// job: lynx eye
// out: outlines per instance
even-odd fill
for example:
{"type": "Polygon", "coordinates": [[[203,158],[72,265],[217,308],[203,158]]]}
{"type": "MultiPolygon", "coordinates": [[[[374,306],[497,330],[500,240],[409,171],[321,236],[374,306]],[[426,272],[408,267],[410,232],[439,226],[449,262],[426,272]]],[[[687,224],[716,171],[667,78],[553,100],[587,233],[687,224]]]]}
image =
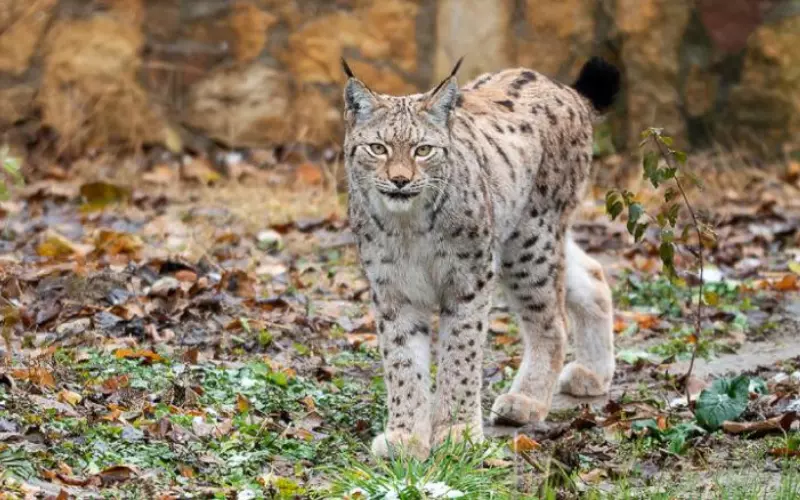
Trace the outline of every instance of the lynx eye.
{"type": "Polygon", "coordinates": [[[415,156],[419,158],[423,158],[431,155],[433,151],[433,150],[432,146],[428,145],[422,145],[417,147],[414,153],[415,156]]]}
{"type": "Polygon", "coordinates": [[[386,155],[387,153],[387,148],[383,144],[377,143],[371,143],[373,144],[369,144],[370,151],[374,154],[379,156],[386,155]]]}

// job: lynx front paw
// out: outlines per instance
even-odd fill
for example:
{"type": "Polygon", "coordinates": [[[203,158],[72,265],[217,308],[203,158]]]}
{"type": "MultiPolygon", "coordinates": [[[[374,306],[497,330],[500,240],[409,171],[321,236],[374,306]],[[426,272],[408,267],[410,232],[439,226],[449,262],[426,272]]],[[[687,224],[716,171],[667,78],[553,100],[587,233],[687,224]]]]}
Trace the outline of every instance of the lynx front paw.
{"type": "Polygon", "coordinates": [[[371,448],[373,454],[378,457],[385,458],[389,458],[394,455],[401,455],[405,454],[416,458],[420,460],[425,460],[430,453],[430,444],[428,440],[424,439],[418,435],[395,430],[386,432],[379,435],[373,440],[371,448]]]}
{"type": "Polygon", "coordinates": [[[531,422],[544,420],[549,410],[546,405],[534,399],[519,393],[508,393],[500,396],[495,400],[492,409],[492,421],[498,425],[513,425],[520,426],[531,422]]]}
{"type": "Polygon", "coordinates": [[[573,361],[564,368],[559,378],[559,387],[561,392],[580,397],[587,396],[600,396],[609,392],[611,381],[611,376],[606,381],[598,374],[579,363],[573,361]]]}
{"type": "Polygon", "coordinates": [[[476,425],[462,424],[455,424],[447,427],[443,427],[434,434],[434,445],[438,446],[448,441],[452,443],[457,443],[468,440],[476,444],[482,442],[484,437],[483,434],[482,424],[480,422],[476,425]]]}

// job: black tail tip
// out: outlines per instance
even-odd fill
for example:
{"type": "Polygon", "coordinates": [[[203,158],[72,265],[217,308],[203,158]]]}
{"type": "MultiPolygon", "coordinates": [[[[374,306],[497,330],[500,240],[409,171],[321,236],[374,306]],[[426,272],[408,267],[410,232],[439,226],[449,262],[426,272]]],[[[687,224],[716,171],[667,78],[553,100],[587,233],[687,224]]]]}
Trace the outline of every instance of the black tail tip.
{"type": "Polygon", "coordinates": [[[590,101],[596,110],[603,111],[611,106],[620,88],[620,72],[615,66],[598,57],[592,57],[582,68],[577,80],[573,85],[573,88],[590,101]]]}

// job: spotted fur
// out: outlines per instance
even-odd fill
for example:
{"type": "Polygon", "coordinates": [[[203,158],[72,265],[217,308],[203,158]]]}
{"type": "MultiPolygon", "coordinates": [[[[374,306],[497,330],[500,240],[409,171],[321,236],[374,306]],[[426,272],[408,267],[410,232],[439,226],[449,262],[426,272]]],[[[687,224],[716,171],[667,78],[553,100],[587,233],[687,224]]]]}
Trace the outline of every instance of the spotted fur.
{"type": "Polygon", "coordinates": [[[580,81],[581,93],[529,69],[512,69],[482,76],[459,89],[454,73],[431,92],[399,97],[376,94],[351,74],[345,89],[345,154],[349,185],[349,220],[356,235],[362,264],[370,283],[388,395],[387,431],[373,441],[373,453],[386,456],[396,446],[420,457],[448,436],[482,438],[481,390],[483,351],[493,291],[500,284],[519,318],[524,348],[522,364],[509,392],[496,398],[491,416],[495,421],[518,424],[546,418],[556,386],[577,396],[607,393],[614,370],[611,295],[601,267],[575,244],[569,235],[570,219],[586,187],[591,168],[592,122],[599,115],[592,102],[609,102],[619,83],[613,68],[592,62],[580,81]],[[429,377],[432,358],[431,317],[439,313],[435,394],[429,377]],[[575,336],[576,360],[562,370],[568,320],[575,336]]]}

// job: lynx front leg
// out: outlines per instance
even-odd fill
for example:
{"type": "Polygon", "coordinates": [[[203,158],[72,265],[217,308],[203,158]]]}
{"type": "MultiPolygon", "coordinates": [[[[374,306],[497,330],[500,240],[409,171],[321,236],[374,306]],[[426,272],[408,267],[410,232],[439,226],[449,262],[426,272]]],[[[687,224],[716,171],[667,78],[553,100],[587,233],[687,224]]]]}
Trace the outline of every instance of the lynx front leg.
{"type": "Polygon", "coordinates": [[[382,311],[376,306],[379,343],[383,358],[388,404],[388,419],[385,432],[373,439],[372,450],[376,456],[387,457],[400,450],[421,459],[427,458],[430,450],[431,429],[430,390],[430,346],[429,315],[415,309],[410,304],[393,311],[382,311]]]}
{"type": "Polygon", "coordinates": [[[523,231],[516,232],[507,246],[503,261],[503,279],[507,292],[507,298],[516,311],[520,322],[520,333],[523,339],[523,353],[521,365],[508,393],[497,397],[492,409],[492,417],[495,422],[516,425],[544,419],[549,411],[553,394],[565,358],[566,328],[563,232],[543,230],[555,226],[559,218],[549,219],[544,215],[535,215],[528,224],[522,226],[523,231]]]}
{"type": "Polygon", "coordinates": [[[476,291],[450,298],[444,304],[440,321],[440,333],[434,416],[434,444],[440,444],[448,439],[459,441],[467,437],[475,441],[483,440],[481,401],[480,397],[482,378],[483,344],[488,326],[488,315],[490,306],[493,272],[487,271],[485,275],[477,277],[476,291]]]}

